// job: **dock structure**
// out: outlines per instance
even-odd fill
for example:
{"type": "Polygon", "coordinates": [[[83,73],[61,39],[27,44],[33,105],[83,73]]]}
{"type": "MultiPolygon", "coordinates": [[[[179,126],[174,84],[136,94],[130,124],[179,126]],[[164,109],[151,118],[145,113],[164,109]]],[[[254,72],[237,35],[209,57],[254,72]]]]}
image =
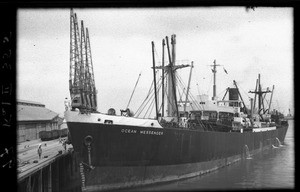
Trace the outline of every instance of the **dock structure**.
{"type": "Polygon", "coordinates": [[[72,147],[68,147],[68,149],[64,150],[60,142],[58,141],[55,143],[51,143],[47,150],[47,146],[44,147],[45,154],[43,154],[40,160],[38,156],[35,152],[36,152],[37,147],[33,147],[27,151],[19,152],[18,157],[19,161],[18,170],[18,192],[57,192],[61,191],[68,192],[74,192],[81,191],[80,184],[81,184],[78,163],[72,147]]]}

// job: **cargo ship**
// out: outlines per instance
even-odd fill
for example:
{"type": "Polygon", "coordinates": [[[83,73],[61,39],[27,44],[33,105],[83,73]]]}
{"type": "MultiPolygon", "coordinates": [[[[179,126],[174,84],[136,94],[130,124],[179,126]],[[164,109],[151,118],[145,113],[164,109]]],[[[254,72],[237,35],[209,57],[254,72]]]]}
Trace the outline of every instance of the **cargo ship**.
{"type": "MultiPolygon", "coordinates": [[[[96,91],[94,82],[88,33],[81,29],[81,38],[80,40],[76,14],[71,9],[71,49],[70,86],[71,104],[66,106],[65,117],[69,131],[69,139],[79,160],[79,167],[81,175],[81,182],[82,191],[93,191],[108,190],[132,187],[162,182],[172,181],[196,176],[216,170],[273,146],[278,146],[283,143],[288,127],[288,122],[280,119],[277,112],[263,107],[263,98],[269,91],[262,91],[259,76],[254,93],[258,103],[257,109],[255,102],[251,102],[251,109],[247,108],[240,95],[238,87],[228,89],[229,99],[225,100],[226,93],[221,101],[216,98],[216,85],[214,80],[213,91],[213,96],[211,100],[202,95],[193,100],[190,95],[188,86],[185,101],[178,101],[176,87],[176,70],[190,66],[192,71],[193,63],[189,65],[175,65],[176,57],[175,51],[176,35],[171,35],[171,50],[167,37],[162,41],[163,59],[166,44],[169,59],[167,65],[164,65],[164,58],[160,67],[155,65],[154,43],[152,41],[153,65],[153,80],[152,87],[155,113],[153,118],[143,118],[137,117],[128,109],[122,110],[120,115],[116,114],[116,109],[109,109],[107,113],[97,111],[96,91]],[[156,70],[161,70],[163,75],[159,81],[156,80],[156,70]],[[157,101],[161,95],[160,103],[157,101]],[[160,89],[162,94],[157,94],[160,89]]],[[[215,81],[217,65],[215,61],[212,69],[215,81]]]]}

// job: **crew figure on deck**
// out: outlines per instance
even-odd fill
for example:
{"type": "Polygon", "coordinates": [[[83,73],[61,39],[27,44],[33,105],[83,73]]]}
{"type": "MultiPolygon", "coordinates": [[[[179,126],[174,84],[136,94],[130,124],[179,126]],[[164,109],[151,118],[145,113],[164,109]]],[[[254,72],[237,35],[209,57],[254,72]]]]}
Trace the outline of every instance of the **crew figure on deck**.
{"type": "Polygon", "coordinates": [[[38,147],[38,152],[37,150],[39,157],[40,160],[41,158],[42,152],[41,143],[38,147]]]}

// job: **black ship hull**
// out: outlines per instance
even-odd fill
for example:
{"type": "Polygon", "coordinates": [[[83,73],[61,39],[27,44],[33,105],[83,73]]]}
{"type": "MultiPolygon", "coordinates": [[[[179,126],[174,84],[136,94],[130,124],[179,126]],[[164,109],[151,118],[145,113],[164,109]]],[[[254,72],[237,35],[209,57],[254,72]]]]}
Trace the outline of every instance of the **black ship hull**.
{"type": "Polygon", "coordinates": [[[174,180],[196,176],[230,164],[237,161],[246,156],[249,152],[253,154],[276,145],[280,142],[283,143],[287,131],[288,125],[279,126],[273,130],[258,132],[227,132],[203,131],[175,128],[155,128],[151,127],[81,122],[68,122],[68,126],[70,133],[73,147],[79,158],[81,168],[82,186],[83,191],[97,191],[103,189],[111,189],[136,186],[147,184],[174,180]],[[84,140],[88,135],[92,138],[91,147],[89,151],[84,140]]]}

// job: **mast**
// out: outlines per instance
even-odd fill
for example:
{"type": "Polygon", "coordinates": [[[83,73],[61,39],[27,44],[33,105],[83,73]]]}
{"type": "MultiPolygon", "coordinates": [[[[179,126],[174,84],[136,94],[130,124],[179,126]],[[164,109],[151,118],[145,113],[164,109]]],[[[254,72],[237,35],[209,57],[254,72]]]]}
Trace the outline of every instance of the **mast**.
{"type": "Polygon", "coordinates": [[[212,66],[213,66],[212,72],[213,72],[214,81],[213,84],[214,82],[213,87],[213,95],[212,100],[216,100],[217,99],[216,96],[216,74],[217,72],[216,67],[221,65],[217,64],[216,65],[216,61],[215,59],[213,63],[215,64],[211,65],[212,66]]]}
{"type": "Polygon", "coordinates": [[[260,78],[260,74],[258,74],[258,108],[259,106],[258,111],[259,115],[261,113],[261,109],[262,97],[261,89],[260,78]]]}
{"type": "Polygon", "coordinates": [[[250,118],[252,121],[253,115],[253,109],[254,111],[253,104],[253,98],[250,98],[250,105],[251,109],[250,114],[250,118]]]}
{"type": "Polygon", "coordinates": [[[216,68],[216,60],[214,60],[213,73],[214,80],[213,84],[214,82],[213,87],[213,100],[215,100],[216,94],[216,71],[217,73],[216,68]]]}
{"type": "MultiPolygon", "coordinates": [[[[258,96],[258,114],[261,114],[261,109],[262,109],[261,107],[263,104],[262,105],[263,101],[263,94],[265,94],[271,92],[271,91],[267,89],[266,91],[262,91],[261,85],[260,82],[260,75],[259,73],[257,82],[258,90],[257,89],[254,91],[249,91],[249,93],[254,93],[255,95],[255,99],[257,94],[258,96]]],[[[254,104],[255,106],[255,103],[254,104]]]]}
{"type": "Polygon", "coordinates": [[[167,69],[167,73],[168,77],[167,75],[168,87],[168,97],[169,99],[167,107],[167,116],[173,116],[174,106],[174,100],[172,86],[172,61],[170,51],[169,45],[168,36],[166,36],[167,51],[168,51],[169,64],[167,69]]]}
{"type": "Polygon", "coordinates": [[[164,53],[165,41],[163,38],[162,43],[162,117],[164,117],[164,53]]]}
{"type": "Polygon", "coordinates": [[[193,62],[192,60],[191,65],[190,73],[189,77],[187,90],[186,97],[184,105],[184,115],[186,112],[186,108],[188,97],[190,86],[191,77],[192,73],[193,66],[193,62]]]}
{"type": "MultiPolygon", "coordinates": [[[[267,94],[267,92],[263,95],[265,96],[262,96],[262,108],[263,114],[268,110],[265,110],[264,101],[267,94]]],[[[269,90],[269,87],[268,86],[266,91],[270,91],[269,90]]]]}
{"type": "Polygon", "coordinates": [[[251,110],[250,111],[250,122],[253,129],[254,124],[253,119],[253,114],[254,110],[253,103],[253,98],[250,98],[250,106],[251,110]]]}
{"type": "Polygon", "coordinates": [[[273,84],[272,91],[269,105],[268,112],[270,112],[272,100],[274,90],[275,86],[273,84]]]}
{"type": "Polygon", "coordinates": [[[174,33],[171,37],[172,51],[172,59],[171,72],[172,84],[173,90],[173,94],[175,105],[175,112],[177,117],[179,118],[179,114],[177,102],[176,91],[176,80],[174,76],[175,76],[175,72],[177,72],[172,68],[175,66],[175,62],[176,54],[175,55],[176,36],[174,33]]]}
{"type": "Polygon", "coordinates": [[[155,100],[156,115],[156,119],[158,119],[158,111],[157,96],[156,83],[156,79],[155,66],[155,62],[154,47],[154,43],[152,40],[152,50],[153,64],[153,68],[154,84],[155,100]]]}
{"type": "MultiPolygon", "coordinates": [[[[257,95],[255,94],[254,99],[253,110],[255,110],[256,104],[256,99],[257,95]]],[[[256,81],[255,92],[257,91],[258,87],[258,78],[256,81]]]]}

